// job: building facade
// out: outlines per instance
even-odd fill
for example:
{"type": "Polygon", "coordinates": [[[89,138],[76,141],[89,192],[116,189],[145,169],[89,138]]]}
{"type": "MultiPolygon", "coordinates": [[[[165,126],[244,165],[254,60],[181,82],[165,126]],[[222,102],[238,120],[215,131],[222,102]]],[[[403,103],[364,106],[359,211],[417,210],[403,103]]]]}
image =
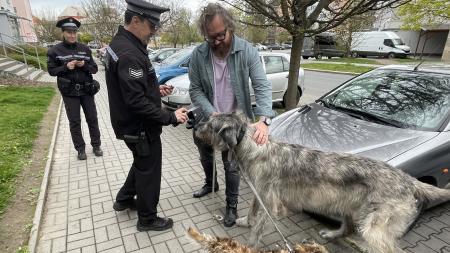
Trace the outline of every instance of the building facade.
{"type": "Polygon", "coordinates": [[[20,36],[22,41],[30,43],[34,43],[37,42],[37,38],[33,27],[33,19],[30,2],[29,0],[12,0],[12,5],[17,16],[19,25],[19,30],[20,36]]]}

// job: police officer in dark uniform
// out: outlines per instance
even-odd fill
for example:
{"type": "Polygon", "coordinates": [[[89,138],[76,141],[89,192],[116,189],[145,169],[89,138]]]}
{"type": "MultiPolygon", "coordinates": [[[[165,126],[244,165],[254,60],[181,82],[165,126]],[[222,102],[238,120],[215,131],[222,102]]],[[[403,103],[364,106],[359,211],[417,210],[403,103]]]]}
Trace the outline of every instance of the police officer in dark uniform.
{"type": "Polygon", "coordinates": [[[128,148],[132,151],[134,160],[125,183],[118,193],[113,208],[117,211],[122,211],[128,208],[137,208],[138,214],[137,230],[141,231],[156,230],[165,230],[174,226],[171,218],[162,218],[157,216],[157,205],[159,201],[161,177],[162,153],[160,134],[164,125],[183,123],[188,119],[185,108],[172,112],[161,108],[161,96],[165,96],[171,93],[173,88],[166,85],[159,85],[154,69],[148,57],[148,53],[146,48],[151,36],[155,34],[159,25],[160,14],[169,10],[169,9],[159,7],[142,0],[126,0],[128,5],[125,14],[125,26],[119,26],[118,31],[107,49],[106,64],[106,79],[109,99],[111,122],[117,138],[124,140],[128,148]]]}
{"type": "Polygon", "coordinates": [[[94,85],[92,75],[98,71],[97,65],[92,58],[91,51],[86,45],[77,42],[77,32],[81,24],[74,18],[70,17],[58,21],[56,26],[62,29],[63,42],[51,47],[48,51],[48,71],[51,76],[57,76],[57,81],[58,87],[62,95],[68,119],[70,123],[70,130],[74,146],[78,153],[78,160],[86,160],[85,145],[81,130],[80,106],[82,107],[85,115],[89,130],[93,151],[96,156],[102,156],[100,133],[98,125],[97,113],[92,86],[94,85]]]}

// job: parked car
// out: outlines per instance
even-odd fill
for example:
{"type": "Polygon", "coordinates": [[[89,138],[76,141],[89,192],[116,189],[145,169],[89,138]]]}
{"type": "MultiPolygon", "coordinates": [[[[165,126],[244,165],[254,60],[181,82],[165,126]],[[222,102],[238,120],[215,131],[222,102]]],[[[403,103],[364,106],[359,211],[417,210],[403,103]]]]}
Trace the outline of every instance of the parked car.
{"type": "Polygon", "coordinates": [[[263,45],[259,43],[256,43],[252,45],[257,48],[258,51],[264,51],[268,49],[267,46],[263,45]]]}
{"type": "Polygon", "coordinates": [[[332,58],[333,57],[341,57],[345,56],[345,52],[339,49],[334,34],[329,32],[325,32],[316,35],[312,37],[305,37],[302,50],[302,58],[307,59],[313,57],[317,59],[321,59],[324,57],[332,58]]]}
{"type": "Polygon", "coordinates": [[[167,58],[159,64],[155,64],[155,69],[159,84],[163,84],[165,83],[169,80],[175,77],[183,74],[188,72],[189,62],[193,49],[194,48],[187,48],[178,51],[167,58]]]}
{"type": "Polygon", "coordinates": [[[267,45],[268,50],[281,50],[283,49],[281,45],[275,44],[269,44],[271,45],[267,45]]]}
{"type": "Polygon", "coordinates": [[[373,56],[381,56],[389,58],[399,57],[404,58],[410,54],[410,47],[406,45],[396,33],[389,31],[372,31],[368,32],[358,32],[352,33],[353,41],[352,39],[351,52],[352,56],[355,57],[362,56],[360,57],[373,56]]]}
{"type": "MultiPolygon", "coordinates": [[[[289,63],[290,56],[288,54],[282,53],[260,52],[260,58],[267,76],[267,78],[272,85],[272,102],[280,102],[284,103],[288,83],[289,63]]],[[[189,92],[189,87],[190,83],[188,74],[184,74],[168,81],[165,83],[174,86],[174,90],[171,95],[162,98],[162,101],[165,106],[171,109],[176,109],[180,107],[190,105],[191,103],[189,92]]],[[[297,94],[297,98],[300,98],[304,91],[304,71],[301,67],[299,70],[299,77],[297,94]]],[[[254,91],[250,84],[250,91],[252,103],[255,103],[254,91]]]]}
{"type": "Polygon", "coordinates": [[[291,49],[292,47],[292,45],[287,43],[282,43],[281,45],[283,49],[291,49]]]}
{"type": "Polygon", "coordinates": [[[150,53],[149,56],[150,61],[153,62],[161,62],[173,54],[179,51],[181,49],[177,48],[163,48],[165,49],[160,49],[150,53]]]}
{"type": "Polygon", "coordinates": [[[87,43],[87,46],[92,49],[97,49],[101,48],[101,43],[97,41],[91,41],[87,43]]]}
{"type": "Polygon", "coordinates": [[[448,185],[450,181],[448,170],[450,162],[450,68],[427,66],[416,70],[410,66],[395,66],[391,65],[379,68],[361,75],[346,82],[314,102],[284,113],[274,119],[270,129],[271,136],[278,141],[301,145],[310,148],[330,152],[338,152],[349,153],[383,161],[406,172],[424,182],[440,187],[448,185]]]}

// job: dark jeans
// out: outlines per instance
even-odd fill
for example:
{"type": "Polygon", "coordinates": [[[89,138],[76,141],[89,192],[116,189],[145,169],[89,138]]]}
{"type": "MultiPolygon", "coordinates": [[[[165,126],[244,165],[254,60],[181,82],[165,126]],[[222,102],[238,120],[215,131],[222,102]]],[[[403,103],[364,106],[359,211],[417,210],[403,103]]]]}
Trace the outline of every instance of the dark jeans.
{"type": "MultiPolygon", "coordinates": [[[[226,191],[225,191],[227,203],[236,204],[238,200],[240,177],[239,172],[235,161],[228,161],[228,151],[224,151],[222,154],[222,160],[224,165],[225,175],[225,179],[226,191]]],[[[204,143],[200,140],[194,135],[194,142],[198,149],[200,156],[200,161],[204,170],[205,174],[205,183],[207,187],[212,187],[213,173],[213,150],[212,146],[204,143]]],[[[217,174],[216,172],[215,185],[217,185],[217,174]]]]}
{"type": "Polygon", "coordinates": [[[100,134],[98,123],[96,106],[95,103],[94,96],[87,95],[83,96],[63,96],[63,99],[66,111],[70,126],[70,130],[73,143],[76,150],[85,150],[85,143],[82,135],[81,126],[80,106],[82,107],[85,115],[86,121],[88,125],[91,142],[92,147],[98,147],[101,145],[100,134]]]}
{"type": "Polygon", "coordinates": [[[136,153],[136,143],[125,143],[132,152],[134,160],[126,180],[124,184],[118,193],[115,201],[124,203],[127,202],[132,201],[135,195],[137,196],[137,211],[140,220],[151,220],[156,218],[157,212],[157,206],[159,201],[161,180],[162,158],[162,153],[161,138],[155,138],[151,141],[149,141],[150,155],[146,156],[141,156],[136,153]]]}

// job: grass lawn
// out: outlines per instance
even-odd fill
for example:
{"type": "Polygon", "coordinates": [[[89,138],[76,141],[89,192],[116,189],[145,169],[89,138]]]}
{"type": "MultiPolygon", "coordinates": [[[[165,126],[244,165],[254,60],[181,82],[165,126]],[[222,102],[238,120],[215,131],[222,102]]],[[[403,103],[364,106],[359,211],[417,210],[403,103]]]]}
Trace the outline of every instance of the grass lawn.
{"type": "Polygon", "coordinates": [[[338,62],[351,63],[368,64],[380,64],[375,60],[371,59],[357,58],[332,58],[330,59],[322,59],[318,61],[323,62],[338,62]]]}
{"type": "MultiPolygon", "coordinates": [[[[39,64],[37,60],[36,56],[26,56],[26,59],[28,64],[33,66],[37,69],[39,69],[39,64]]],[[[39,55],[39,61],[41,65],[42,70],[47,71],[47,56],[43,56],[39,55]]],[[[8,56],[18,61],[23,62],[24,62],[24,60],[23,55],[15,53],[11,54],[11,52],[8,56]]]]}
{"type": "Polygon", "coordinates": [[[363,73],[368,71],[374,69],[373,67],[357,66],[350,64],[339,64],[319,63],[309,63],[305,64],[301,64],[301,67],[305,69],[326,70],[342,72],[363,73]]]}
{"type": "Polygon", "coordinates": [[[0,155],[0,214],[2,214],[7,204],[9,199],[14,193],[17,186],[15,183],[15,177],[21,170],[23,165],[27,163],[33,147],[33,142],[37,136],[39,129],[39,124],[51,101],[55,93],[54,87],[12,87],[4,86],[0,88],[0,155]]]}

